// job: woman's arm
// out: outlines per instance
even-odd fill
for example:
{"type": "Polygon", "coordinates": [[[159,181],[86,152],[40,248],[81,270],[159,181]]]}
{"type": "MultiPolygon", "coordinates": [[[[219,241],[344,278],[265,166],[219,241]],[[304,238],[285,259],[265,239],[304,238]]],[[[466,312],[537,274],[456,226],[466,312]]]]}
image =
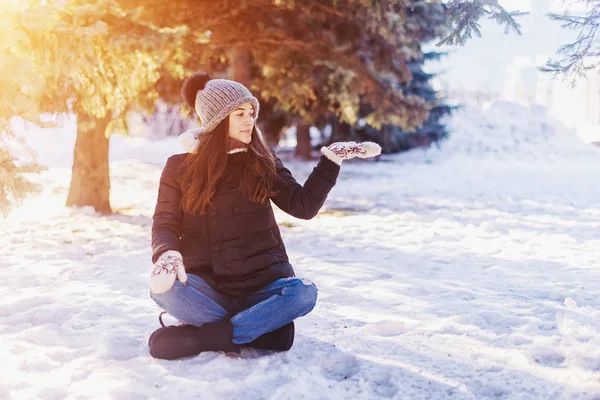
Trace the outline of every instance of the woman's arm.
{"type": "Polygon", "coordinates": [[[180,244],[182,217],[181,203],[182,193],[179,185],[175,179],[179,165],[185,155],[174,155],[169,158],[161,174],[158,192],[158,196],[153,217],[152,232],[152,262],[156,263],[161,254],[169,250],[173,250],[179,252],[180,244]]]}
{"type": "Polygon", "coordinates": [[[311,219],[316,216],[336,182],[342,162],[355,157],[366,158],[377,156],[381,153],[381,148],[378,144],[371,142],[336,142],[321,148],[322,156],[303,186],[297,183],[288,169],[284,167],[280,159],[273,153],[275,158],[278,180],[275,188],[278,194],[272,198],[274,203],[285,212],[297,218],[304,219],[311,219]]]}
{"type": "Polygon", "coordinates": [[[274,154],[278,179],[274,189],[278,192],[271,200],[283,211],[297,218],[304,219],[311,219],[316,215],[323,205],[329,193],[334,186],[340,170],[340,166],[323,155],[303,186],[296,181],[289,170],[285,167],[280,159],[274,154]]]}

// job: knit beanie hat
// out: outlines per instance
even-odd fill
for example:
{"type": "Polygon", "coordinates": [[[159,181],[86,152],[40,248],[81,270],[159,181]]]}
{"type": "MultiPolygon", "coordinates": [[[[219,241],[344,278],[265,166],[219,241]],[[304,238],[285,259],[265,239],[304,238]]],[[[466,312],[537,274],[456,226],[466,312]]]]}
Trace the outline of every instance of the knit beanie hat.
{"type": "Polygon", "coordinates": [[[188,105],[194,108],[200,119],[200,125],[203,129],[204,134],[210,132],[232,112],[238,107],[245,103],[249,103],[253,105],[255,111],[254,116],[255,122],[258,117],[259,107],[259,102],[246,87],[239,83],[231,80],[223,79],[210,79],[209,75],[204,73],[198,73],[185,80],[182,89],[182,96],[188,105]]]}

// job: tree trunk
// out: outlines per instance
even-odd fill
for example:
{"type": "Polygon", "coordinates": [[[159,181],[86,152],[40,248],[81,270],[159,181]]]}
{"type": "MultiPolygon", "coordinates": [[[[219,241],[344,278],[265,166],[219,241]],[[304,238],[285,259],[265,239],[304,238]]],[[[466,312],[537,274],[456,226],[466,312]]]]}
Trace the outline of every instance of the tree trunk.
{"type": "Polygon", "coordinates": [[[109,141],[105,134],[107,126],[110,121],[110,116],[100,119],[81,112],[78,116],[77,134],[74,152],[74,159],[70,187],[66,203],[67,206],[91,206],[97,211],[103,214],[111,213],[109,197],[110,192],[109,169],[108,155],[109,151],[109,141]]]}
{"type": "Polygon", "coordinates": [[[349,124],[344,122],[340,122],[338,127],[336,141],[349,141],[351,138],[352,132],[352,128],[349,124]]]}
{"type": "Polygon", "coordinates": [[[252,57],[251,53],[247,48],[241,47],[234,47],[231,52],[230,75],[230,79],[238,82],[249,88],[251,83],[251,67],[252,57]]]}
{"type": "Polygon", "coordinates": [[[295,157],[300,158],[306,160],[312,160],[311,150],[310,126],[303,122],[298,122],[296,130],[297,142],[295,157]]]}
{"type": "Polygon", "coordinates": [[[393,131],[390,126],[384,126],[382,129],[382,153],[386,153],[391,152],[391,140],[393,132],[393,131]]]}

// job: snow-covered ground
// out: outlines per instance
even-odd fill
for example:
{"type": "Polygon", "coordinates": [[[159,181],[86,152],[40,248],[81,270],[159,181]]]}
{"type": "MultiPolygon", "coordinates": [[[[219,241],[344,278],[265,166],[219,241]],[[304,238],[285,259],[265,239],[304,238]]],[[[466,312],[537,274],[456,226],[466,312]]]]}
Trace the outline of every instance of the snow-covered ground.
{"type": "MultiPolygon", "coordinates": [[[[507,104],[499,104],[486,111],[468,109],[457,113],[450,123],[453,137],[442,148],[383,157],[381,162],[347,162],[322,212],[313,221],[299,221],[278,211],[283,236],[298,275],[313,280],[319,288],[319,300],[314,312],[298,320],[295,346],[287,354],[245,350],[240,359],[209,352],[188,360],[169,362],[152,359],[147,352],[147,338],[158,325],[158,309],[148,296],[147,278],[150,268],[150,227],[160,169],[169,155],[179,151],[175,140],[155,142],[117,137],[111,139],[112,203],[118,215],[100,216],[87,209],[64,209],[74,140],[72,126],[50,133],[27,134],[50,169],[39,178],[45,190],[3,221],[0,251],[0,399],[194,399],[378,399],[600,399],[600,235],[600,148],[581,143],[548,120],[541,110],[530,110],[507,104]]],[[[315,163],[287,162],[299,181],[303,182],[315,163]]]]}

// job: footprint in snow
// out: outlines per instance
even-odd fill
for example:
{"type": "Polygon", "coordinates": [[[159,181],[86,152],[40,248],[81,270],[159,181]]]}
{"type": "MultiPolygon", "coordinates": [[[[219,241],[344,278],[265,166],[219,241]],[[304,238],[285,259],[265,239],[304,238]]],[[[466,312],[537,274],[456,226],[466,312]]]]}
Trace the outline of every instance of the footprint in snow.
{"type": "Polygon", "coordinates": [[[397,394],[399,389],[395,382],[393,377],[386,366],[373,366],[365,371],[363,375],[369,384],[370,388],[375,392],[378,398],[392,398],[397,394]]]}
{"type": "Polygon", "coordinates": [[[551,347],[539,345],[534,345],[529,353],[530,357],[535,363],[550,367],[560,367],[565,361],[565,356],[562,351],[556,349],[551,347]]]}
{"type": "Polygon", "coordinates": [[[342,381],[350,378],[360,371],[360,364],[355,355],[347,353],[338,353],[340,354],[326,355],[321,362],[321,373],[328,379],[338,381],[342,381]]]}

